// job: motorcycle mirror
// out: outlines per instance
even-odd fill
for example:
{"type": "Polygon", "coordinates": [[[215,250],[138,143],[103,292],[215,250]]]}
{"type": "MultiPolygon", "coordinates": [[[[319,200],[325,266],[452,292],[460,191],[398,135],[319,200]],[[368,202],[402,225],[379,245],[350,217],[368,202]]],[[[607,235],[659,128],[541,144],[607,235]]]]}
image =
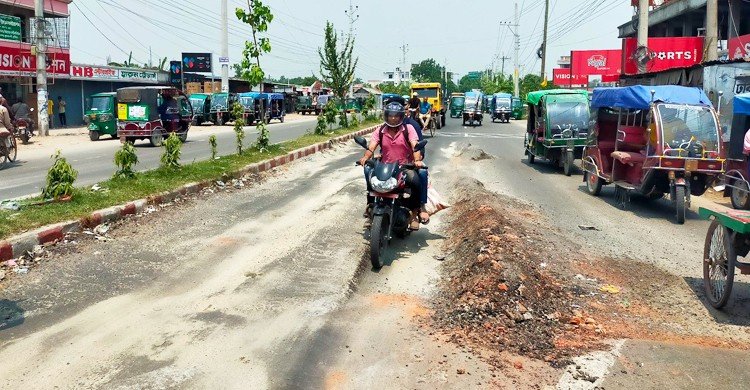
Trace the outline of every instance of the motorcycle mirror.
{"type": "Polygon", "coordinates": [[[354,139],[355,143],[356,143],[366,149],[368,148],[368,144],[365,138],[361,136],[355,136],[354,139]]]}
{"type": "Polygon", "coordinates": [[[417,143],[414,149],[415,151],[419,151],[423,150],[428,142],[429,141],[423,140],[417,143]]]}

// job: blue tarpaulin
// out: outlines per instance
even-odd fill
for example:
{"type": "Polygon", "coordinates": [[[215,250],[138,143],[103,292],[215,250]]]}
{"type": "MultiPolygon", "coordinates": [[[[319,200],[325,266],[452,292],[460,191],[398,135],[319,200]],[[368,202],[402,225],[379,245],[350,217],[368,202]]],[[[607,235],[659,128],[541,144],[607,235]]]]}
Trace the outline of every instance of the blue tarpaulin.
{"type": "Polygon", "coordinates": [[[734,96],[733,106],[733,110],[734,114],[750,115],[750,93],[746,93],[740,94],[734,96]]]}
{"type": "Polygon", "coordinates": [[[648,109],[652,101],[656,102],[703,105],[712,106],[710,101],[702,89],[693,87],[671,86],[631,86],[626,87],[598,88],[594,89],[591,104],[591,108],[603,108],[648,109]],[[652,91],[655,92],[652,99],[652,91]]]}

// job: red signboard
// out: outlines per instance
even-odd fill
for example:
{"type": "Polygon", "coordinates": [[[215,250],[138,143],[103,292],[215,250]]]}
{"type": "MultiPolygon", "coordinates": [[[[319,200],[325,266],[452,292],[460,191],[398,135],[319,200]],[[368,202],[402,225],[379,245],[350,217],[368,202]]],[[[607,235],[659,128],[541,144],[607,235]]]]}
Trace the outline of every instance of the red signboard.
{"type": "MultiPolygon", "coordinates": [[[[31,77],[36,75],[36,56],[31,54],[31,50],[29,44],[8,43],[10,44],[0,44],[0,75],[21,76],[31,77]]],[[[69,76],[70,70],[70,58],[69,51],[54,48],[50,48],[48,55],[48,63],[47,70],[49,74],[69,76]]]]}
{"type": "MultiPolygon", "coordinates": [[[[68,4],[72,1],[66,0],[43,0],[45,13],[51,13],[60,16],[69,16],[69,9],[68,4]]],[[[0,5],[4,4],[16,7],[26,8],[31,10],[35,10],[35,0],[0,0],[0,5]]]]}
{"type": "Polygon", "coordinates": [[[728,56],[730,60],[743,59],[750,60],[750,34],[734,38],[733,38],[728,41],[728,56]]]}
{"type": "MultiPolygon", "coordinates": [[[[648,38],[648,44],[649,54],[651,59],[647,62],[646,68],[647,72],[655,72],[669,69],[689,67],[693,65],[701,63],[703,58],[703,37],[667,37],[665,38],[648,38]]],[[[633,57],[636,51],[637,45],[637,38],[627,38],[623,40],[623,52],[624,74],[637,74],[637,64],[633,57]]]]}
{"type": "Polygon", "coordinates": [[[585,51],[571,51],[571,64],[572,74],[582,77],[592,75],[613,75],[621,73],[622,50],[587,50],[585,51]]]}
{"type": "Polygon", "coordinates": [[[571,69],[565,68],[553,68],[553,82],[556,86],[567,87],[587,84],[587,78],[583,78],[577,75],[571,75],[571,69]]]}

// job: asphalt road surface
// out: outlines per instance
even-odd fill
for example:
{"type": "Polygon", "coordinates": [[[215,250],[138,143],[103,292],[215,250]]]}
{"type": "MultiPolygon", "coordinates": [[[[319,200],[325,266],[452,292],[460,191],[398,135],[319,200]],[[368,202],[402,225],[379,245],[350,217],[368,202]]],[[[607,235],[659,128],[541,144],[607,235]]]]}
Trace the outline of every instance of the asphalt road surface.
{"type": "MultiPolygon", "coordinates": [[[[111,230],[109,242],[85,239],[58,249],[54,259],[15,279],[0,291],[0,309],[14,313],[14,320],[0,330],[0,387],[5,388],[278,388],[485,388],[497,386],[499,379],[487,364],[452,344],[437,340],[418,321],[435,289],[444,237],[439,213],[429,226],[394,244],[385,267],[377,273],[366,265],[362,212],[364,203],[361,169],[354,166],[362,150],[350,144],[292,163],[261,183],[237,192],[215,194],[133,219],[111,230]]],[[[537,206],[560,231],[591,250],[644,260],[690,280],[699,278],[703,240],[708,225],[691,211],[684,226],[673,223],[669,202],[635,203],[629,211],[616,209],[610,187],[598,199],[585,193],[580,173],[568,178],[546,163],[528,164],[522,154],[523,123],[490,124],[474,128],[461,127],[459,121],[452,119],[428,144],[428,164],[436,187],[448,197],[458,190],[444,185],[450,177],[467,176],[481,180],[488,189],[517,197],[537,206]],[[457,165],[450,160],[470,144],[494,157],[457,165]],[[597,231],[581,231],[577,225],[597,226],[597,231]]],[[[650,388],[725,388],[748,383],[748,352],[624,340],[599,360],[607,389],[650,388]],[[631,361],[627,368],[613,361],[631,361]]],[[[746,293],[727,311],[732,318],[721,328],[729,334],[746,334],[750,320],[746,293]]],[[[592,388],[593,383],[562,378],[560,388],[592,388]]],[[[694,198],[693,210],[709,201],[694,198]]],[[[533,381],[534,372],[517,372],[533,381]]]]}

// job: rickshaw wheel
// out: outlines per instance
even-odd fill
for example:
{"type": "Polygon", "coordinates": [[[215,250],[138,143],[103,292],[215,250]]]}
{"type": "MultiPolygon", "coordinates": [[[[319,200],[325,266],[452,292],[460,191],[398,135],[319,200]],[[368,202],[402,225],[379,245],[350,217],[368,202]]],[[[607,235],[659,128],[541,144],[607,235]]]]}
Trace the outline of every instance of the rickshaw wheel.
{"type": "Polygon", "coordinates": [[[563,163],[563,170],[565,175],[567,176],[571,176],[573,167],[574,157],[574,156],[572,152],[566,152],[563,163]]]}
{"type": "Polygon", "coordinates": [[[11,145],[10,149],[7,150],[7,162],[15,162],[17,158],[17,152],[18,150],[17,145],[17,141],[15,137],[11,135],[10,139],[11,141],[11,145]]]}
{"type": "Polygon", "coordinates": [[[750,189],[747,182],[744,180],[740,179],[734,182],[734,186],[739,188],[730,188],[730,196],[732,207],[736,209],[746,210],[750,209],[750,189]]]}
{"type": "Polygon", "coordinates": [[[733,243],[733,235],[728,228],[720,224],[718,221],[714,220],[709,227],[704,247],[703,273],[704,279],[704,287],[707,299],[712,307],[719,309],[726,305],[729,299],[733,285],[736,259],[736,254],[733,243]]]}
{"type": "Polygon", "coordinates": [[[100,137],[100,133],[98,131],[94,131],[92,130],[90,131],[89,132],[89,136],[91,141],[98,141],[100,137]]]}
{"type": "Polygon", "coordinates": [[[160,132],[156,132],[152,134],[152,135],[149,139],[150,144],[154,147],[158,147],[162,146],[163,140],[163,136],[160,132]]]}
{"type": "Polygon", "coordinates": [[[676,214],[676,219],[678,224],[684,224],[685,220],[686,209],[685,200],[685,187],[681,186],[677,186],[675,189],[675,197],[674,201],[676,214]]]}
{"type": "Polygon", "coordinates": [[[178,138],[180,141],[180,142],[184,143],[187,141],[187,137],[188,135],[187,131],[186,131],[182,133],[178,133],[178,138]]]}
{"type": "Polygon", "coordinates": [[[584,177],[587,187],[588,192],[592,195],[595,196],[599,196],[602,188],[602,183],[599,177],[588,172],[584,172],[584,177]]]}

